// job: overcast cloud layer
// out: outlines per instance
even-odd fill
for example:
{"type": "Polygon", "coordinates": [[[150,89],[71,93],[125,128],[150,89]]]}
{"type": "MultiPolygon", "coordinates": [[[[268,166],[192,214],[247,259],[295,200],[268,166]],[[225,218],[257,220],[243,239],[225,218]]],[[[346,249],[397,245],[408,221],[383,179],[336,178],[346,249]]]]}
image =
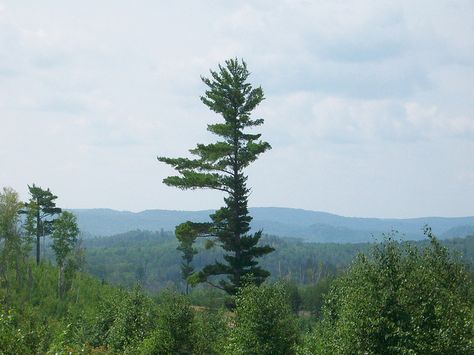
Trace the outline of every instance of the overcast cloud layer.
{"type": "Polygon", "coordinates": [[[220,207],[223,195],[214,192],[182,191],[164,186],[160,181],[173,171],[156,161],[156,156],[182,156],[198,142],[210,142],[214,138],[205,130],[206,124],[219,119],[198,100],[205,89],[199,78],[229,57],[245,58],[252,73],[251,81],[262,86],[267,97],[255,114],[266,121],[260,132],[274,147],[249,169],[250,206],[283,206],[325,211],[351,216],[406,217],[434,215],[453,216],[474,215],[474,1],[234,1],[0,1],[0,186],[11,186],[27,199],[27,183],[48,187],[59,196],[59,205],[70,208],[104,207],[137,211],[151,208],[188,210],[220,207]]]}

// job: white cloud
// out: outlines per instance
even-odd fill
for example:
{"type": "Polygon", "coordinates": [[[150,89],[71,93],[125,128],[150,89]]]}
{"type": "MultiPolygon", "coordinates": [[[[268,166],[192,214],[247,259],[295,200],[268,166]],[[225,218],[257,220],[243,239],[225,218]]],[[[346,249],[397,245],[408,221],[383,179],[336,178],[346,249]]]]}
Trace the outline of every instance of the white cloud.
{"type": "Polygon", "coordinates": [[[162,208],[206,208],[219,206],[220,197],[190,192],[180,193],[159,184],[162,177],[171,172],[154,160],[156,155],[183,155],[196,143],[213,139],[205,130],[206,124],[218,118],[198,101],[204,89],[199,77],[225,59],[236,56],[247,59],[254,83],[262,85],[267,97],[257,113],[267,120],[261,131],[275,148],[252,168],[253,205],[286,205],[361,215],[396,215],[408,200],[410,206],[405,215],[470,213],[467,201],[474,199],[471,180],[455,176],[469,176],[474,157],[472,143],[474,136],[474,7],[471,1],[280,1],[167,3],[150,1],[136,3],[111,1],[33,2],[7,1],[0,9],[0,163],[11,168],[0,175],[0,185],[11,185],[24,193],[27,184],[35,181],[55,189],[70,207],[99,206],[127,209],[162,208]],[[419,177],[427,177],[423,165],[426,160],[450,171],[452,175],[432,169],[429,183],[418,183],[419,177]],[[388,190],[397,190],[391,208],[382,206],[388,190]],[[451,198],[430,198],[430,187],[451,198]],[[423,199],[414,202],[410,200],[416,193],[414,186],[422,190],[423,199]],[[80,185],[77,191],[69,187],[70,180],[80,185]]]}
{"type": "Polygon", "coordinates": [[[262,115],[268,118],[267,122],[271,135],[276,139],[283,136],[282,143],[292,145],[316,146],[315,141],[325,141],[335,143],[366,143],[390,141],[395,142],[412,142],[428,140],[451,139],[451,138],[472,140],[474,136],[474,118],[444,112],[434,103],[428,105],[418,102],[387,99],[375,100],[364,100],[333,96],[327,96],[310,92],[297,92],[270,98],[269,107],[262,109],[262,115]]]}

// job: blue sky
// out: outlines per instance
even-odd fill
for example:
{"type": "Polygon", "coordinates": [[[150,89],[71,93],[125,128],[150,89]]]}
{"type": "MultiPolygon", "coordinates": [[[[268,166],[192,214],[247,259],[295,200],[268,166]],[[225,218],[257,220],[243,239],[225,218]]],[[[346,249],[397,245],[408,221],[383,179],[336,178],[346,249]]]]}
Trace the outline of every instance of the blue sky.
{"type": "Polygon", "coordinates": [[[156,156],[182,156],[198,142],[210,142],[214,139],[205,129],[206,125],[219,119],[198,100],[205,89],[199,78],[231,56],[245,59],[252,73],[251,82],[262,86],[267,97],[255,113],[266,121],[260,130],[274,148],[249,168],[250,206],[284,206],[331,212],[351,216],[400,217],[474,215],[474,2],[469,1],[198,1],[25,1],[0,1],[0,186],[11,186],[27,199],[27,184],[36,183],[57,193],[60,206],[71,208],[104,207],[136,211],[153,208],[190,210],[220,207],[223,195],[208,191],[181,191],[164,186],[160,181],[173,171],[156,161],[156,156]]]}

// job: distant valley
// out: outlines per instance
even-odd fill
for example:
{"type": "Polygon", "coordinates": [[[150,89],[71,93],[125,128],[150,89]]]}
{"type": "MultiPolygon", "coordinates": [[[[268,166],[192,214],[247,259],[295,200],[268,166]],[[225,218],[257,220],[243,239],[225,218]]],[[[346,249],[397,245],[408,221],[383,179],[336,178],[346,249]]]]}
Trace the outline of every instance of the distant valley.
{"type": "MultiPolygon", "coordinates": [[[[474,235],[474,216],[453,218],[441,217],[428,217],[408,219],[390,219],[346,217],[328,213],[298,209],[270,207],[257,207],[248,209],[253,218],[252,225],[253,230],[263,229],[263,233],[283,237],[299,238],[306,241],[326,243],[330,242],[339,243],[351,243],[372,242],[381,239],[382,235],[394,231],[398,231],[400,238],[408,240],[418,240],[423,239],[422,227],[428,224],[439,238],[444,239],[474,235]]],[[[187,220],[194,221],[208,221],[211,210],[195,211],[149,210],[139,212],[119,211],[108,209],[73,209],[77,217],[79,226],[86,235],[95,236],[108,236],[133,230],[168,231],[173,231],[176,225],[187,220]]]]}

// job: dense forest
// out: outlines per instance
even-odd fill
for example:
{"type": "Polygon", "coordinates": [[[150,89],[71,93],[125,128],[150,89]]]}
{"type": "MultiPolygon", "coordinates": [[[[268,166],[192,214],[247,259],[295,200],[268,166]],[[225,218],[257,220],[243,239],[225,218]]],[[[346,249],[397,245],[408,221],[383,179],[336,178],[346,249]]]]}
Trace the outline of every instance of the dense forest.
{"type": "MultiPolygon", "coordinates": [[[[138,230],[107,237],[99,237],[83,239],[82,245],[87,249],[85,268],[91,274],[108,282],[131,288],[138,280],[142,287],[152,292],[164,287],[171,286],[179,288],[182,281],[176,262],[179,258],[178,243],[173,233],[164,231],[156,232],[138,230]]],[[[358,253],[363,252],[367,253],[373,245],[369,243],[358,244],[350,243],[345,244],[329,243],[310,243],[292,238],[281,238],[266,235],[261,239],[275,248],[274,252],[262,259],[261,264],[271,272],[271,280],[283,279],[291,280],[300,285],[315,283],[322,277],[336,275],[347,267],[358,253]]],[[[440,241],[452,251],[458,252],[463,262],[468,265],[474,263],[474,236],[440,241]]],[[[199,251],[194,261],[196,268],[200,268],[214,259],[222,256],[222,252],[204,249],[204,243],[200,243],[198,247],[199,251]]],[[[426,241],[410,242],[418,246],[426,245],[426,241]]],[[[399,236],[392,234],[395,239],[399,236]]]]}
{"type": "MultiPolygon", "coordinates": [[[[82,245],[87,249],[85,269],[95,276],[109,282],[129,287],[139,280],[143,287],[151,291],[156,291],[164,285],[173,285],[178,287],[181,282],[181,276],[176,264],[180,257],[180,253],[177,249],[178,243],[172,232],[131,231],[117,236],[84,239],[82,245]]],[[[274,247],[276,251],[261,259],[261,263],[271,274],[270,279],[274,280],[283,278],[292,280],[300,284],[305,284],[317,281],[321,276],[330,275],[335,275],[337,271],[346,267],[357,253],[368,249],[369,244],[323,244],[307,243],[293,239],[286,239],[270,236],[264,236],[261,241],[274,247]]],[[[197,244],[198,252],[194,260],[195,267],[199,269],[213,260],[222,258],[222,252],[214,249],[206,250],[203,241],[197,244]]]]}
{"type": "MultiPolygon", "coordinates": [[[[36,263],[34,240],[28,237],[28,225],[23,223],[18,213],[22,207],[15,192],[6,188],[0,196],[0,354],[243,354],[317,354],[388,353],[470,354],[473,350],[474,290],[470,268],[473,259],[474,236],[439,242],[427,227],[425,242],[398,242],[396,234],[388,234],[383,242],[372,244],[319,244],[264,236],[261,240],[276,249],[261,262],[273,276],[259,287],[250,283],[233,296],[203,285],[194,288],[188,295],[184,294],[179,272],[180,255],[176,248],[178,243],[171,232],[134,231],[111,237],[89,239],[82,243],[76,240],[66,259],[76,262],[63,271],[57,241],[52,237],[39,248],[47,256],[36,263]],[[225,306],[227,297],[233,297],[235,306],[231,311],[225,306]]],[[[213,250],[199,250],[196,267],[223,255],[213,250]]],[[[66,235],[75,229],[63,229],[66,235]]],[[[56,230],[60,230],[60,224],[56,222],[56,230]]],[[[67,223],[68,218],[57,219],[67,223]]]]}

